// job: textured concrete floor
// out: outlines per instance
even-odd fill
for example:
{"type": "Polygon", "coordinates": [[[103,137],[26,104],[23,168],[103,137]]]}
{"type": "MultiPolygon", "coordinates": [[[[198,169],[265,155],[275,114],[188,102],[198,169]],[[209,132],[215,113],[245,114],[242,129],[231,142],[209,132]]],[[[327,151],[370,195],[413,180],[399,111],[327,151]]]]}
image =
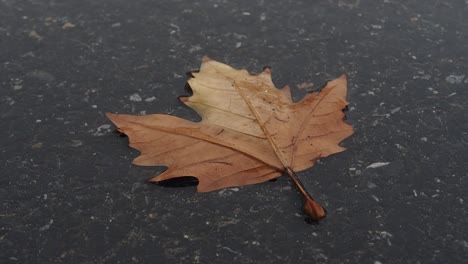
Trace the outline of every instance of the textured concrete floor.
{"type": "MultiPolygon", "coordinates": [[[[71,1],[21,1],[1,0],[0,5],[0,147],[0,263],[385,263],[459,263],[468,258],[468,113],[468,1],[394,0],[265,1],[71,1]],[[185,72],[197,69],[203,55],[258,74],[266,64],[272,67],[274,81],[278,87],[312,82],[317,89],[327,80],[345,73],[349,75],[349,109],[347,121],[355,127],[356,133],[342,144],[347,151],[325,159],[299,176],[313,196],[328,208],[329,216],[318,225],[307,225],[300,209],[301,203],[288,177],[280,177],[278,181],[208,193],[196,193],[194,187],[170,188],[147,184],[145,180],[161,172],[164,168],[131,166],[129,162],[139,154],[127,146],[127,139],[118,136],[102,113],[168,113],[197,121],[197,115],[177,101],[177,96],[185,94],[185,72]]],[[[299,99],[306,91],[293,88],[294,98],[299,99]]]]}

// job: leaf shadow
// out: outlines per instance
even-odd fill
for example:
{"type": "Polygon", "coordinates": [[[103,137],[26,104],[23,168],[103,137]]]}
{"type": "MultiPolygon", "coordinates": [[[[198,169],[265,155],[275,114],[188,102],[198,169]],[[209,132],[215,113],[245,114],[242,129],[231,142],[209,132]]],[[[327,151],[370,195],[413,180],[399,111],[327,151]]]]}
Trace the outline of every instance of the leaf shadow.
{"type": "Polygon", "coordinates": [[[179,177],[166,180],[158,182],[153,182],[150,184],[155,184],[159,186],[172,188],[187,187],[197,186],[199,182],[197,178],[192,176],[182,176],[184,177],[179,177]]]}
{"type": "Polygon", "coordinates": [[[304,218],[304,220],[307,224],[312,225],[320,225],[320,221],[318,220],[314,220],[309,217],[305,217],[307,218],[304,218]]]}

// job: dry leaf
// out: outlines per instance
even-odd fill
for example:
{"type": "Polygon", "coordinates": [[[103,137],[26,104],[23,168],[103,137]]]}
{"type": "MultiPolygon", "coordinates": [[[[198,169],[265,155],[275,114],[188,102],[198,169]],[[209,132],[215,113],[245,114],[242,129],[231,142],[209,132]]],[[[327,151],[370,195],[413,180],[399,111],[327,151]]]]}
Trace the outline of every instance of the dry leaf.
{"type": "Polygon", "coordinates": [[[351,135],[353,131],[351,126],[343,122],[344,115],[343,110],[346,106],[347,79],[344,75],[337,79],[329,82],[320,92],[309,93],[301,101],[293,103],[289,88],[277,89],[272,82],[269,67],[257,76],[250,75],[246,70],[237,70],[204,56],[199,73],[194,72],[188,82],[193,91],[193,95],[189,97],[180,97],[181,101],[199,113],[202,119],[199,123],[164,114],[137,116],[106,113],[107,117],[116,125],[119,131],[129,136],[130,146],[140,151],[141,155],[134,160],[133,164],[144,166],[167,166],[168,170],[149,181],[156,182],[183,176],[193,176],[199,178],[198,191],[205,192],[233,186],[240,186],[264,182],[276,178],[286,172],[293,180],[306,200],[305,211],[312,219],[317,220],[326,216],[326,210],[312,199],[294,173],[312,167],[316,160],[344,150],[338,143],[351,135]]]}

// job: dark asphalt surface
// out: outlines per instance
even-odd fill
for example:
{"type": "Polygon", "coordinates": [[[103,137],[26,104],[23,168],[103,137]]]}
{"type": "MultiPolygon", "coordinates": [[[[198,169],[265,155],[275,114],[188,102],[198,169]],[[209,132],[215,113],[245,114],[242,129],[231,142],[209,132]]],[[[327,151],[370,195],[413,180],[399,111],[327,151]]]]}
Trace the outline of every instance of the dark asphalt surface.
{"type": "MultiPolygon", "coordinates": [[[[0,165],[0,263],[372,263],[460,263],[468,257],[468,1],[411,0],[407,1],[379,0],[279,1],[110,1],[1,0],[0,5],[0,165]],[[312,82],[316,88],[344,73],[349,75],[349,109],[346,121],[354,126],[356,133],[342,144],[347,151],[322,160],[314,167],[298,174],[310,193],[328,209],[329,216],[316,226],[305,223],[300,200],[288,177],[280,177],[278,181],[206,193],[196,193],[195,187],[171,188],[148,184],[145,180],[161,172],[163,167],[133,167],[130,163],[139,153],[127,147],[127,139],[117,135],[103,113],[168,113],[193,120],[199,119],[194,112],[178,102],[177,96],[185,94],[185,72],[197,69],[203,55],[258,74],[265,65],[271,66],[276,87],[312,82]]],[[[307,91],[293,88],[294,97],[298,99],[307,91]]]]}

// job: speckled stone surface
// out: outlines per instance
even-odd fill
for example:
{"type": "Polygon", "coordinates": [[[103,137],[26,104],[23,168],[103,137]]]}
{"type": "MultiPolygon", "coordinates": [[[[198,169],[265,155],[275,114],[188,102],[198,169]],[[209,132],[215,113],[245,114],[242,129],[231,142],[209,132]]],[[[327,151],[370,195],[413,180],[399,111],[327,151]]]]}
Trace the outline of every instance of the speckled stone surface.
{"type": "MultiPolygon", "coordinates": [[[[0,163],[0,263],[402,263],[461,263],[468,255],[468,1],[409,0],[249,1],[89,1],[25,1],[1,0],[0,5],[0,163]],[[300,199],[287,176],[273,182],[200,194],[193,187],[171,188],[148,184],[145,180],[161,172],[164,168],[138,167],[129,164],[139,153],[127,147],[127,139],[115,133],[104,112],[134,113],[169,113],[193,120],[199,119],[195,113],[178,102],[176,97],[185,93],[185,71],[198,69],[202,54],[257,74],[266,65],[272,66],[274,83],[279,87],[312,82],[317,89],[327,80],[345,73],[349,74],[349,109],[347,121],[355,127],[356,133],[342,144],[347,151],[325,159],[299,176],[315,198],[327,207],[329,216],[318,225],[305,224],[300,199]]],[[[293,88],[296,100],[307,91],[293,88]]]]}

